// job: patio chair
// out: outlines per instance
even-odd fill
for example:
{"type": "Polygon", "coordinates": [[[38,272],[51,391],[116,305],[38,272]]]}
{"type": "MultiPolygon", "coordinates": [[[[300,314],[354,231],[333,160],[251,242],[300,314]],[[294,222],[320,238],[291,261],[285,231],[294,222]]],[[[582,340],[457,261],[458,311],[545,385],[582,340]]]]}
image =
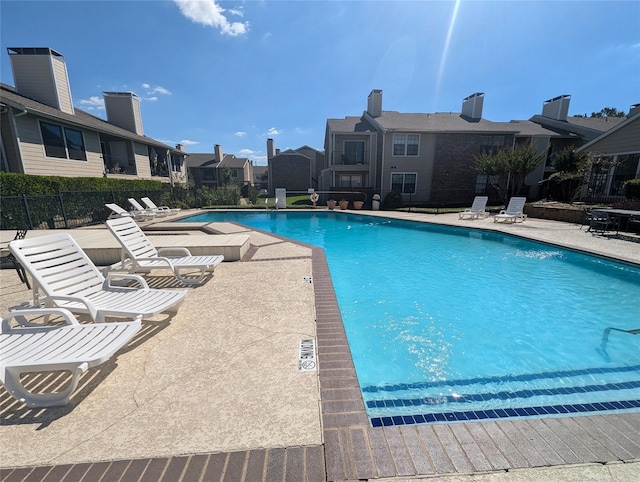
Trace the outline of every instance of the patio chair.
{"type": "Polygon", "coordinates": [[[129,202],[133,209],[133,213],[140,215],[145,215],[153,217],[157,215],[159,216],[163,216],[166,214],[160,214],[151,210],[145,208],[134,198],[128,198],[128,202],[129,202]]]}
{"type": "Polygon", "coordinates": [[[142,197],[141,200],[145,205],[148,210],[157,214],[163,215],[167,215],[174,214],[181,210],[178,208],[170,208],[167,206],[157,206],[150,198],[146,197],[142,197]]]}
{"type": "MultiPolygon", "coordinates": [[[[130,318],[139,314],[145,317],[168,311],[176,312],[187,293],[182,291],[151,289],[143,278],[137,275],[108,273],[106,279],[71,236],[67,232],[28,239],[11,241],[8,248],[31,276],[33,285],[33,305],[38,306],[65,308],[73,312],[88,313],[95,322],[104,322],[107,316],[130,318]],[[121,285],[116,286],[112,283],[119,279],[121,285]]],[[[130,220],[134,221],[130,218],[118,218],[130,220]]]]}
{"type": "Polygon", "coordinates": [[[486,205],[488,201],[488,196],[476,196],[474,199],[471,207],[459,213],[459,219],[463,219],[468,216],[471,219],[478,219],[480,215],[485,215],[485,211],[486,205]]]}
{"type": "Polygon", "coordinates": [[[30,407],[45,407],[66,405],[78,384],[80,376],[90,368],[106,362],[120,349],[126,345],[141,328],[141,316],[137,316],[133,321],[101,324],[80,324],[68,310],[56,308],[17,310],[0,319],[1,326],[0,337],[0,380],[10,394],[30,407]],[[71,371],[71,381],[62,391],[56,392],[34,393],[28,390],[21,379],[22,373],[57,371],[71,371]],[[28,321],[27,317],[38,316],[48,317],[52,315],[63,319],[66,325],[36,325],[28,321]]]}
{"type": "MultiPolygon", "coordinates": [[[[19,277],[20,281],[26,285],[28,289],[32,289],[27,276],[24,269],[20,263],[16,260],[15,256],[11,252],[7,256],[3,256],[0,261],[0,264],[11,263],[16,271],[19,277]]],[[[14,240],[24,239],[27,233],[27,229],[17,230],[14,240]]]]}
{"type": "Polygon", "coordinates": [[[615,230],[618,235],[620,226],[619,218],[603,210],[602,211],[598,210],[593,212],[590,222],[590,226],[588,231],[597,233],[604,234],[608,231],[612,231],[615,230]]]}
{"type": "Polygon", "coordinates": [[[501,210],[500,213],[494,216],[494,223],[500,221],[509,221],[512,223],[516,222],[519,218],[522,222],[526,219],[526,215],[523,212],[524,206],[526,202],[526,197],[512,197],[509,201],[507,208],[505,210],[501,210]]]}
{"type": "Polygon", "coordinates": [[[106,203],[105,206],[112,211],[111,215],[109,217],[117,216],[118,217],[132,217],[138,220],[146,220],[153,219],[154,215],[149,213],[136,211],[129,212],[117,204],[113,203],[106,203]]]}
{"type": "Polygon", "coordinates": [[[129,265],[130,272],[148,272],[154,269],[168,269],[172,270],[176,278],[184,284],[200,284],[208,272],[213,272],[216,266],[224,260],[224,256],[220,255],[204,256],[192,256],[188,249],[175,247],[156,249],[138,225],[130,218],[118,218],[106,221],[107,227],[120,243],[122,247],[122,266],[129,265]],[[196,278],[187,278],[181,274],[181,270],[198,270],[201,274],[196,278]]]}

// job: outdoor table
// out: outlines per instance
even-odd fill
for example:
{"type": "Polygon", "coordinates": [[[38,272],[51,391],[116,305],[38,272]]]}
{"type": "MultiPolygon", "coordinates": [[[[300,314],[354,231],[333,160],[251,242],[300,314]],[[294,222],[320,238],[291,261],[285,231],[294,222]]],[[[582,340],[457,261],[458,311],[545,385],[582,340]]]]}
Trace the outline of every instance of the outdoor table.
{"type": "Polygon", "coordinates": [[[612,208],[610,209],[595,209],[592,211],[598,212],[607,213],[616,217],[621,221],[625,219],[625,225],[623,230],[621,225],[620,228],[621,230],[629,232],[629,220],[633,217],[640,218],[640,210],[616,209],[612,208]]]}

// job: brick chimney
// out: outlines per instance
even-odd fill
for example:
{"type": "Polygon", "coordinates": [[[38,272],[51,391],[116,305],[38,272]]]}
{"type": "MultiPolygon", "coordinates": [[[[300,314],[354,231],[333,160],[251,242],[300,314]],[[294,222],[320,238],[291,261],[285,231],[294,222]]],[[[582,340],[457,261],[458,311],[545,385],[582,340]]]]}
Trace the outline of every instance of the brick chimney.
{"type": "Polygon", "coordinates": [[[220,161],[221,163],[224,158],[224,155],[221,146],[218,144],[214,145],[215,161],[219,163],[220,161]]]}
{"type": "Polygon", "coordinates": [[[368,98],[367,112],[373,117],[377,117],[381,116],[382,112],[382,90],[378,89],[373,89],[369,95],[368,98]]]}
{"type": "Polygon", "coordinates": [[[16,89],[18,93],[66,113],[74,115],[74,110],[65,60],[61,54],[49,48],[7,48],[11,63],[16,89]]]}
{"type": "Polygon", "coordinates": [[[269,138],[268,140],[267,138],[267,159],[270,159],[276,155],[275,145],[273,139],[269,138]]]}

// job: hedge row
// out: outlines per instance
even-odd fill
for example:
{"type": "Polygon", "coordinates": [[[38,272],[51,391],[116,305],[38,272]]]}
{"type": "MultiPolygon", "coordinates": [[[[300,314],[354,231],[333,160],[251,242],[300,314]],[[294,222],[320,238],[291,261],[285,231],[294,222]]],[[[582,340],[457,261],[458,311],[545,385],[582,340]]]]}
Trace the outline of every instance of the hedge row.
{"type": "Polygon", "coordinates": [[[118,191],[122,190],[143,191],[162,190],[162,182],[153,180],[101,178],[91,177],[76,177],[42,176],[0,172],[0,193],[4,196],[37,195],[48,195],[55,194],[59,191],[118,191]]]}

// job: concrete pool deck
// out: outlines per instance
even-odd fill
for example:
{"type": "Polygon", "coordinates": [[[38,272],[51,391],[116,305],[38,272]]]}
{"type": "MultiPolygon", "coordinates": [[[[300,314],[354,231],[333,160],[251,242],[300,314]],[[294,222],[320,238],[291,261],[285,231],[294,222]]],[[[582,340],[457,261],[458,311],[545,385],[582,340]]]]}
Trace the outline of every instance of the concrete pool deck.
{"type": "MultiPolygon", "coordinates": [[[[140,336],[111,362],[88,372],[68,408],[29,410],[0,389],[1,480],[40,475],[67,480],[213,480],[351,480],[361,479],[402,480],[439,477],[453,480],[473,474],[480,480],[587,480],[630,480],[640,473],[640,412],[539,420],[516,420],[373,429],[367,424],[351,363],[323,251],[227,223],[218,223],[215,231],[249,236],[251,248],[242,261],[222,263],[208,282],[198,288],[182,288],[171,276],[149,275],[150,285],[188,290],[187,300],[173,318],[161,316],[147,321],[140,336]],[[316,336],[320,367],[318,373],[298,371],[299,340],[316,336]]],[[[576,225],[533,219],[512,225],[495,224],[489,219],[459,221],[456,215],[392,214],[397,218],[494,229],[640,263],[640,244],[590,234],[576,225]]],[[[0,311],[5,314],[9,307],[28,300],[30,294],[12,269],[0,271],[0,311]]]]}

